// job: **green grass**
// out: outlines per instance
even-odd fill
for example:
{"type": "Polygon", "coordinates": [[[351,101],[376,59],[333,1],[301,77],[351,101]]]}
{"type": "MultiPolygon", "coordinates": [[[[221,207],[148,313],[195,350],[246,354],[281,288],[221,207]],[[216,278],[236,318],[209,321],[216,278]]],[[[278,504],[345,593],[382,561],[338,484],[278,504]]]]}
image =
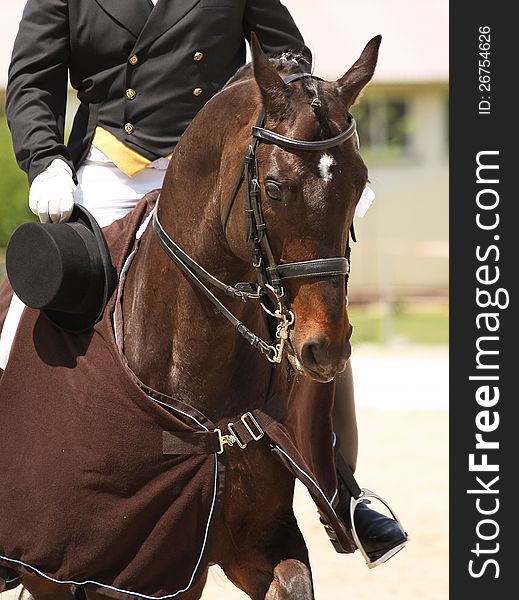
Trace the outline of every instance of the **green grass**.
{"type": "Polygon", "coordinates": [[[27,177],[19,168],[16,162],[12,148],[10,135],[3,111],[3,99],[0,95],[0,248],[4,248],[11,234],[17,226],[26,221],[36,219],[28,207],[28,188],[27,177]]]}
{"type": "Polygon", "coordinates": [[[348,310],[351,322],[354,328],[352,343],[356,344],[365,342],[376,343],[390,342],[395,340],[413,343],[434,344],[447,344],[449,339],[449,330],[448,309],[444,306],[422,308],[413,306],[396,309],[393,313],[372,307],[356,307],[350,306],[348,310]]]}

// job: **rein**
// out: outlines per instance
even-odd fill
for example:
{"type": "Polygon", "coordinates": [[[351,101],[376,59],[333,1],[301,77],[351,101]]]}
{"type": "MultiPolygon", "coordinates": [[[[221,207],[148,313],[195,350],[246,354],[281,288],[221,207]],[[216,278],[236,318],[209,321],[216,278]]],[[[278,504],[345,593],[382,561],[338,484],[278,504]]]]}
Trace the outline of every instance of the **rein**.
{"type": "MultiPolygon", "coordinates": [[[[223,224],[224,232],[241,184],[246,183],[246,212],[248,219],[248,239],[252,256],[252,264],[256,271],[256,283],[238,283],[233,286],[220,281],[194,260],[171,239],[162,226],[158,217],[158,210],[154,211],[153,226],[156,237],[167,255],[229,321],[247,342],[262,352],[270,362],[281,363],[284,346],[295,318],[282,286],[284,280],[298,278],[344,276],[347,280],[350,270],[350,253],[349,236],[345,257],[325,258],[281,264],[276,262],[268,237],[266,224],[263,217],[256,151],[260,141],[274,144],[288,150],[320,151],[339,145],[350,139],[356,132],[356,121],[348,112],[348,127],[336,136],[324,140],[308,141],[289,138],[263,128],[266,113],[262,110],[252,131],[252,140],[246,153],[243,166],[225,210],[223,224]],[[273,345],[261,339],[245,326],[215,295],[205,284],[211,285],[227,295],[245,301],[258,301],[265,312],[278,321],[275,335],[278,341],[273,345]],[[267,295],[274,295],[276,308],[273,312],[262,301],[267,295]]],[[[306,77],[318,78],[308,73],[297,73],[284,78],[285,84],[306,77]]]]}

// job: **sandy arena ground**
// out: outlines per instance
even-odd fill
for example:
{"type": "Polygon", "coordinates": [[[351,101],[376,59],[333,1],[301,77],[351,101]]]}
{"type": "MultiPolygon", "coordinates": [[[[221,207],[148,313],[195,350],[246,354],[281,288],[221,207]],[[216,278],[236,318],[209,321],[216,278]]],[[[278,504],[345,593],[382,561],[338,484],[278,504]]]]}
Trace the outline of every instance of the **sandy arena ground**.
{"type": "MultiPolygon", "coordinates": [[[[357,474],[360,483],[385,497],[396,511],[411,537],[409,545],[387,563],[371,570],[366,567],[360,554],[336,555],[318,519],[315,507],[303,486],[297,486],[295,505],[296,514],[308,545],[314,575],[316,598],[320,600],[448,600],[448,473],[447,350],[411,347],[386,349],[363,347],[355,350],[353,366],[355,375],[360,439],[359,467],[357,474]]],[[[202,600],[243,600],[249,598],[234,587],[217,568],[212,568],[202,600]]],[[[1,595],[1,600],[14,600],[13,593],[1,595]]]]}
{"type": "MultiPolygon", "coordinates": [[[[298,486],[295,505],[296,513],[309,549],[314,578],[316,598],[322,600],[448,600],[448,502],[447,479],[448,470],[447,449],[448,438],[447,434],[448,420],[446,411],[384,411],[366,408],[359,411],[358,420],[363,439],[358,476],[360,482],[376,491],[388,500],[404,524],[411,538],[409,545],[387,563],[371,570],[367,568],[358,552],[353,555],[340,555],[335,553],[318,521],[315,508],[305,489],[298,486]]],[[[208,581],[202,600],[244,600],[248,597],[227,581],[221,571],[213,570],[208,581]]]]}

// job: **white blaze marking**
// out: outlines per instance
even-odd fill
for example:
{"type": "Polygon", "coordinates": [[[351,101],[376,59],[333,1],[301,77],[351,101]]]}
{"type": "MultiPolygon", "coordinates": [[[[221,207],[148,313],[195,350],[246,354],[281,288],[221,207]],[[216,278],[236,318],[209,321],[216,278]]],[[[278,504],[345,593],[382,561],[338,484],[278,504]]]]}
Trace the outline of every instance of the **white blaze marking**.
{"type": "Polygon", "coordinates": [[[322,179],[326,182],[332,181],[332,176],[331,167],[336,164],[334,158],[330,155],[325,153],[321,158],[319,164],[319,169],[322,179]]]}

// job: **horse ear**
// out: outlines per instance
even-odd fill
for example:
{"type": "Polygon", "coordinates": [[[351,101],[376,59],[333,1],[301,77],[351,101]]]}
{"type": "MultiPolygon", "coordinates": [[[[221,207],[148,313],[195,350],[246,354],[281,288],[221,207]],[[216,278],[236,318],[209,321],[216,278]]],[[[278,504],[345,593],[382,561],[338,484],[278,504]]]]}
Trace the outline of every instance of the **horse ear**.
{"type": "Polygon", "coordinates": [[[382,36],[378,35],[371,39],[365,47],[359,58],[347,72],[337,81],[339,93],[346,104],[348,108],[352,106],[362,90],[372,78],[377,63],[379,47],[381,42],[382,36]]]}
{"type": "Polygon", "coordinates": [[[267,115],[274,116],[282,116],[286,113],[289,103],[289,88],[278,74],[263,51],[255,33],[251,31],[251,36],[250,43],[254,75],[262,96],[264,108],[267,115]]]}

